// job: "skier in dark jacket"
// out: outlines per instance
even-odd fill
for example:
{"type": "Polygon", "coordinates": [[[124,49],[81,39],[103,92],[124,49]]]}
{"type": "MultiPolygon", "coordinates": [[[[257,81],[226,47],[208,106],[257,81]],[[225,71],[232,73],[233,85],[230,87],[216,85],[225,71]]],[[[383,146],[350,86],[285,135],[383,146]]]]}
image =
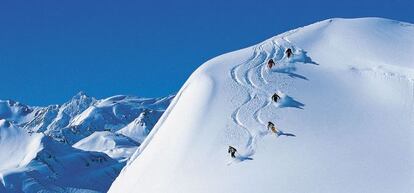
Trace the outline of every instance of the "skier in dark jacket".
{"type": "Polygon", "coordinates": [[[230,146],[229,145],[228,153],[230,153],[231,157],[234,158],[236,157],[235,154],[237,151],[234,147],[230,146]]]}
{"type": "Polygon", "coordinates": [[[270,59],[267,64],[268,64],[268,68],[271,69],[275,64],[276,63],[272,60],[274,59],[270,59]]]}
{"type": "Polygon", "coordinates": [[[292,48],[288,48],[285,52],[286,55],[289,59],[293,54],[293,53],[291,49],[292,48]]]}
{"type": "Polygon", "coordinates": [[[277,103],[281,98],[276,92],[272,97],[272,101],[276,102],[277,103]]]}

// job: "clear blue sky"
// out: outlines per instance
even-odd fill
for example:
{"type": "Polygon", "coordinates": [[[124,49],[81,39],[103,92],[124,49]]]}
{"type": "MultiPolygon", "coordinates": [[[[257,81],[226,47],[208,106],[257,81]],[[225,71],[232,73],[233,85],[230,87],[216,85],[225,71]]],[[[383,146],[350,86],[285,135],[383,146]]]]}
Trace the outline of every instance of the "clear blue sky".
{"type": "Polygon", "coordinates": [[[25,0],[1,0],[0,8],[0,99],[14,99],[30,105],[41,105],[63,103],[81,90],[92,96],[99,98],[120,94],[154,97],[175,93],[194,70],[202,63],[215,56],[252,45],[285,31],[321,20],[334,17],[354,17],[377,16],[414,23],[414,0],[389,0],[329,1],[317,0],[269,1],[261,0],[243,1],[207,0],[203,1],[189,0],[160,1],[156,0],[125,1],[121,0],[25,0]]]}

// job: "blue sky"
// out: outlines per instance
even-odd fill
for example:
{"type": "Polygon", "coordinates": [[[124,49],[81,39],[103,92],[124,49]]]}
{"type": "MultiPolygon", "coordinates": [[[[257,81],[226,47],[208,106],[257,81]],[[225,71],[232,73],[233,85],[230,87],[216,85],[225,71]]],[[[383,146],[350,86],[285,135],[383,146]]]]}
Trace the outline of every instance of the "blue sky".
{"type": "Polygon", "coordinates": [[[414,0],[388,0],[330,1],[321,0],[305,1],[300,0],[290,1],[234,1],[214,0],[204,1],[186,0],[164,1],[155,0],[147,1],[74,0],[68,1],[44,0],[29,1],[11,0],[1,0],[0,8],[0,99],[12,99],[33,105],[42,105],[63,103],[81,90],[98,98],[119,94],[153,97],[164,96],[177,91],[193,71],[204,62],[215,56],[252,45],[285,31],[321,20],[334,17],[358,17],[377,16],[414,23],[414,0]]]}

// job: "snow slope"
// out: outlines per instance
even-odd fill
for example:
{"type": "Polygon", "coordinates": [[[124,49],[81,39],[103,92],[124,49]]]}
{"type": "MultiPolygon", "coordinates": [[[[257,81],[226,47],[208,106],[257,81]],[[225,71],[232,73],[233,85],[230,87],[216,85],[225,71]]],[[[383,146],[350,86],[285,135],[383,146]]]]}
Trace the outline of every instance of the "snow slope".
{"type": "Polygon", "coordinates": [[[338,193],[361,192],[365,193],[400,192],[414,192],[414,24],[378,18],[362,18],[358,19],[330,19],[284,33],[269,39],[257,45],[214,58],[197,69],[186,82],[150,134],[112,185],[109,192],[137,192],[138,186],[140,192],[182,192],[229,192],[338,193]],[[275,123],[276,127],[287,133],[294,133],[296,137],[277,136],[266,129],[268,121],[275,123]],[[233,159],[226,153],[229,145],[238,149],[237,159],[233,159]],[[269,71],[265,62],[272,58],[276,61],[276,66],[269,71]],[[271,97],[276,91],[283,99],[278,103],[271,102],[271,97]],[[292,58],[287,58],[283,51],[290,47],[294,54],[292,58]]]}
{"type": "Polygon", "coordinates": [[[97,131],[73,145],[74,148],[80,149],[86,151],[90,151],[103,152],[112,158],[120,160],[128,159],[136,150],[139,145],[139,143],[130,138],[120,134],[113,133],[108,131],[97,131]]]}
{"type": "Polygon", "coordinates": [[[0,118],[0,173],[4,170],[11,169],[15,169],[25,167],[36,155],[42,148],[41,142],[42,134],[35,134],[31,135],[22,129],[17,127],[8,121],[0,118]]]}
{"type": "MultiPolygon", "coordinates": [[[[30,159],[26,159],[25,165],[18,168],[9,168],[0,172],[0,192],[61,192],[76,191],[80,192],[85,191],[105,192],[119,173],[124,164],[108,157],[106,154],[98,152],[89,152],[76,149],[66,144],[54,141],[52,138],[42,135],[43,137],[39,140],[42,148],[39,152],[33,153],[34,157],[30,157],[30,159]]],[[[15,152],[24,153],[23,149],[16,149],[15,152]]],[[[17,161],[10,158],[9,161],[17,161]]]]}

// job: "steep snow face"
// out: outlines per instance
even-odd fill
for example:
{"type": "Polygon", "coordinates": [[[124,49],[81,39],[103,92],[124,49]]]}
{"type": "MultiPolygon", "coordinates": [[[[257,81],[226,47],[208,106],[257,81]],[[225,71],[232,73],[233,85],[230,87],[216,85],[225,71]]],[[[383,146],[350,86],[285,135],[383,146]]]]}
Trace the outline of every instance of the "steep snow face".
{"type": "Polygon", "coordinates": [[[42,138],[43,134],[35,134],[31,135],[22,129],[15,126],[8,121],[2,119],[0,122],[0,173],[8,169],[16,169],[24,167],[34,158],[39,151],[43,148],[40,142],[42,138]]]}
{"type": "Polygon", "coordinates": [[[263,192],[347,193],[352,192],[414,192],[414,65],[414,25],[390,20],[375,18],[357,19],[333,19],[320,22],[279,35],[254,46],[217,57],[205,63],[193,73],[151,132],[111,187],[110,192],[134,192],[138,186],[141,192],[263,192]],[[231,158],[227,151],[230,145],[237,149],[236,158],[231,158]],[[274,123],[276,134],[267,128],[268,122],[274,123]],[[269,70],[267,63],[272,58],[276,65],[269,70]],[[271,98],[276,92],[281,98],[275,103],[271,98]],[[285,52],[289,47],[294,55],[288,58],[285,52]],[[280,135],[290,133],[297,137],[280,135]]]}

